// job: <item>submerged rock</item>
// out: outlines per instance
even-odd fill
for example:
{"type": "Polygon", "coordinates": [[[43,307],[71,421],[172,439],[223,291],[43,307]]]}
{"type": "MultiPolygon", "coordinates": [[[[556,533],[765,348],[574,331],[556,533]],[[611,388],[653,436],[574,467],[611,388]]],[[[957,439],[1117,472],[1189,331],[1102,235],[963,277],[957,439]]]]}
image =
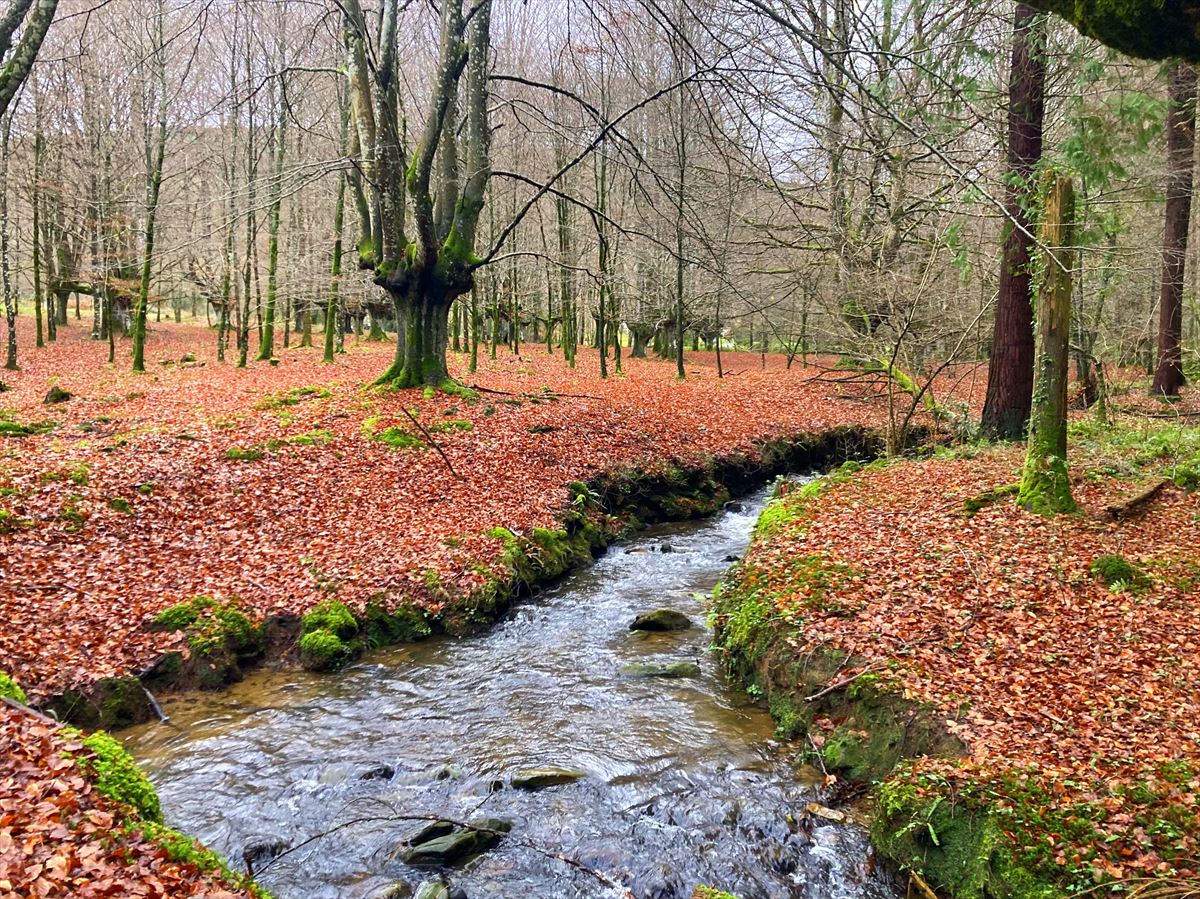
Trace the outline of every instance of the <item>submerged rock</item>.
{"type": "Polygon", "coordinates": [[[723,560],[726,563],[734,563],[740,560],[740,556],[734,554],[730,554],[725,556],[723,560]]]}
{"type": "Polygon", "coordinates": [[[359,780],[375,780],[377,779],[388,780],[394,777],[395,773],[395,769],[390,765],[384,764],[379,764],[365,771],[359,775],[359,780]]]}
{"type": "Polygon", "coordinates": [[[685,614],[669,608],[661,608],[650,612],[639,614],[630,625],[630,630],[661,632],[689,629],[692,625],[691,620],[685,614]]]}
{"type": "Polygon", "coordinates": [[[628,664],[621,667],[620,673],[627,677],[650,678],[692,678],[701,676],[700,666],[694,662],[656,663],[640,663],[628,664]]]}
{"type": "Polygon", "coordinates": [[[512,823],[501,819],[488,818],[470,822],[470,828],[459,829],[412,846],[400,853],[399,857],[405,863],[416,866],[429,865],[452,865],[489,849],[498,842],[503,834],[511,830],[512,823]]]}
{"type": "Polygon", "coordinates": [[[450,891],[448,885],[441,881],[426,881],[420,885],[413,899],[450,899],[450,891]]]}
{"type": "Polygon", "coordinates": [[[725,503],[723,507],[725,511],[735,513],[741,513],[745,511],[745,505],[743,502],[734,500],[725,503]]]}
{"type": "Polygon", "coordinates": [[[431,821],[423,824],[411,833],[405,836],[404,842],[410,845],[421,844],[454,832],[454,825],[446,821],[431,821]]]}
{"type": "Polygon", "coordinates": [[[554,766],[541,767],[519,770],[512,775],[512,786],[519,789],[534,790],[570,783],[585,777],[587,773],[578,769],[554,766]]]}
{"type": "Polygon", "coordinates": [[[285,852],[289,847],[286,841],[276,838],[262,838],[247,843],[243,849],[242,858],[248,872],[252,875],[264,864],[273,860],[285,852]]]}
{"type": "Polygon", "coordinates": [[[672,544],[667,543],[661,544],[660,551],[662,553],[674,553],[675,549],[672,544]]]}

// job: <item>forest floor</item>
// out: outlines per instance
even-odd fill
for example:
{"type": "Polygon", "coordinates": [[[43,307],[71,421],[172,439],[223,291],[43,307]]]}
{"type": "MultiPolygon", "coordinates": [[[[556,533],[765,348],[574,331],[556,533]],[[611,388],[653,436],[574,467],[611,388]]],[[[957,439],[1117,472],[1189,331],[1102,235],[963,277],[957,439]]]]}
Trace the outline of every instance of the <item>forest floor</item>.
{"type": "MultiPolygon", "coordinates": [[[[0,591],[0,667],[16,678],[34,703],[111,676],[143,672],[167,652],[184,648],[181,634],[147,629],[155,614],[198,595],[232,600],[254,616],[302,614],[333,593],[357,612],[372,600],[436,608],[474,589],[504,562],[505,542],[487,532],[499,525],[519,535],[555,526],[571,499],[567,485],[611,470],[695,465],[710,457],[749,453],[765,442],[848,425],[883,428],[889,400],[869,383],[840,381],[829,358],[808,367],[750,353],[724,354],[727,376],[718,379],[713,354],[689,353],[685,382],[668,362],[626,359],[624,374],[601,381],[595,351],[581,353],[574,371],[536,345],[480,361],[480,372],[468,375],[465,355],[453,355],[451,373],[479,391],[474,399],[433,391],[380,391],[369,384],[388,364],[392,347],[347,339],[347,354],[324,366],[319,348],[280,350],[278,364],[218,364],[213,333],[195,325],[158,324],[150,335],[147,374],[129,372],[123,345],[118,367],[106,364],[107,348],[74,322],[54,346],[21,354],[23,369],[0,377],[0,591]],[[55,385],[72,394],[65,403],[43,402],[55,385]]],[[[1171,487],[1144,520],[1115,527],[1099,524],[1095,510],[1122,486],[1080,475],[1084,516],[1059,522],[1035,521],[999,502],[964,520],[963,499],[1014,479],[1019,452],[1012,448],[890,467],[829,492],[828,529],[801,538],[856,571],[852,614],[813,619],[821,639],[847,641],[871,663],[911,640],[932,620],[962,622],[972,653],[918,655],[896,674],[915,697],[970,696],[972,713],[954,724],[980,766],[1021,760],[1076,770],[1089,752],[1163,759],[1176,752],[1198,753],[1196,700],[1178,685],[1195,677],[1196,631],[1182,611],[1187,551],[1197,545],[1195,500],[1171,487]],[[1086,567],[1112,544],[1148,571],[1153,587],[1124,594],[1096,586],[1086,567]],[[1081,659],[1084,632],[1064,629],[1108,627],[1100,656],[1081,659]],[[1105,699],[1077,723],[1073,716],[1094,682],[1105,699]],[[1005,652],[1001,679],[977,667],[1005,652]],[[1153,670],[1146,642],[1152,637],[1167,648],[1153,670]],[[1061,649],[1031,642],[1068,633],[1061,649]],[[1061,672],[1065,699],[1052,687],[1061,672]]],[[[0,706],[6,765],[0,772],[0,898],[40,876],[42,896],[86,895],[63,879],[85,870],[91,850],[85,828],[65,861],[44,834],[114,812],[76,774],[72,737],[11,706],[0,706]]],[[[146,877],[97,895],[220,895],[240,888],[193,865],[127,827],[110,850],[146,877]]],[[[965,364],[938,380],[938,399],[977,414],[987,373],[965,364]]],[[[815,552],[786,542],[755,553],[815,552]]]]}
{"type": "Polygon", "coordinates": [[[1046,518],[1024,512],[1005,489],[1019,480],[1022,446],[966,447],[834,476],[819,486],[785,496],[763,514],[754,545],[730,577],[719,603],[723,647],[731,660],[787,678],[819,658],[834,660],[814,684],[794,681],[771,703],[782,723],[801,719],[823,764],[868,769],[885,758],[883,776],[894,760],[882,726],[867,720],[879,709],[907,708],[909,741],[921,721],[957,739],[963,758],[929,757],[892,771],[878,800],[876,841],[887,854],[953,896],[974,896],[1003,884],[1021,896],[1019,870],[1072,894],[1101,884],[1160,876],[1195,879],[1200,864],[1200,618],[1200,493],[1200,428],[1178,421],[1122,416],[1115,430],[1081,419],[1072,425],[1069,459],[1079,514],[1046,518]],[[1165,479],[1166,484],[1145,506],[1116,521],[1107,508],[1165,479]],[[822,706],[821,687],[837,682],[848,701],[822,706]]]}

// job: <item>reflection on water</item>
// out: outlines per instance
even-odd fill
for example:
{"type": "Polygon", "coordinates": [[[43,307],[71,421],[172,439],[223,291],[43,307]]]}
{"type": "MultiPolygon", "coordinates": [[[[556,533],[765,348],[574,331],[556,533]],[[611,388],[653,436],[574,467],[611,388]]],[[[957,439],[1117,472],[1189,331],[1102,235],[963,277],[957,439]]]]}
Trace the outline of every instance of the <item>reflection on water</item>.
{"type": "Polygon", "coordinates": [[[450,876],[471,897],[597,897],[613,895],[600,881],[537,850],[563,854],[620,882],[641,899],[688,897],[696,884],[710,883],[749,899],[760,897],[893,897],[896,890],[882,875],[868,872],[866,839],[854,830],[819,822],[814,826],[800,813],[815,794],[798,777],[786,747],[773,743],[770,718],[723,684],[709,652],[700,599],[727,567],[726,556],[743,552],[764,494],[707,522],[657,527],[609,551],[600,561],[522,605],[488,634],[462,640],[436,640],[383,652],[333,677],[294,671],[262,672],[224,693],[183,696],[166,704],[171,721],[126,732],[127,744],[158,786],[168,820],[238,862],[249,844],[280,841],[293,846],[324,831],[334,831],[277,860],[260,879],[282,899],[364,898],[397,881],[417,884],[430,875],[396,861],[392,850],[413,825],[394,816],[441,815],[460,820],[484,814],[513,821],[513,833],[499,846],[450,876]],[[516,769],[543,764],[571,766],[588,772],[581,781],[534,793],[495,787],[516,769]],[[637,635],[627,629],[635,613],[663,605],[686,611],[698,626],[672,634],[637,635]],[[696,680],[634,679],[618,673],[625,663],[696,660],[704,673],[696,680]],[[382,765],[392,777],[361,778],[382,765]]]}

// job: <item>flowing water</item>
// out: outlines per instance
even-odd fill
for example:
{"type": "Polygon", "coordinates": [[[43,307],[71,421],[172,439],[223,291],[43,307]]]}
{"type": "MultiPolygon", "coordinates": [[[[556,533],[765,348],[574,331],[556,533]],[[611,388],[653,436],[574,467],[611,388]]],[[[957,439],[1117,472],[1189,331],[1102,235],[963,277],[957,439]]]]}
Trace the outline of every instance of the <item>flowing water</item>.
{"type": "Polygon", "coordinates": [[[620,894],[584,870],[546,855],[559,853],[618,882],[640,899],[686,899],[698,883],[712,884],[749,899],[780,897],[883,899],[897,895],[893,883],[869,866],[867,843],[860,831],[805,816],[805,804],[820,797],[787,750],[773,740],[770,717],[722,681],[709,650],[699,595],[711,590],[733,556],[745,550],[764,492],[705,522],[658,526],[610,549],[599,561],[517,606],[508,618],[483,635],[462,640],[435,639],[378,653],[333,677],[296,671],[260,672],[223,693],[183,696],[165,704],[170,721],[126,732],[127,745],[158,787],[167,820],[238,863],[246,846],[263,841],[294,845],[333,830],[272,862],[259,879],[281,899],[368,897],[399,881],[416,885],[431,876],[394,858],[394,848],[415,825],[396,815],[444,815],[457,821],[484,815],[512,820],[514,830],[497,847],[447,875],[471,897],[602,897],[620,894]],[[517,769],[537,765],[573,766],[588,773],[580,781],[535,792],[495,787],[517,769]],[[697,625],[681,633],[642,635],[627,630],[635,613],[665,605],[688,613],[697,625]],[[626,663],[699,661],[702,676],[688,679],[634,678],[619,673],[626,663]],[[382,765],[395,771],[391,777],[361,778],[382,765]]]}

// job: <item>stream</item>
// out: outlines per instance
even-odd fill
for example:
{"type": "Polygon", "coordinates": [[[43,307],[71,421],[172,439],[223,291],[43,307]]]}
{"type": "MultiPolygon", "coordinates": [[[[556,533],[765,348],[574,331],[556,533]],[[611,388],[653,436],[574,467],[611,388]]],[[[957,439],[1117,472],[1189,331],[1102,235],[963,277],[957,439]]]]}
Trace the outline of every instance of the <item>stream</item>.
{"type": "Polygon", "coordinates": [[[891,880],[869,864],[866,836],[855,828],[812,819],[803,810],[821,795],[787,746],[775,742],[770,716],[724,682],[709,650],[701,599],[746,546],[766,489],[708,520],[653,527],[610,548],[597,562],[522,602],[489,632],[459,641],[440,638],[377,652],[333,677],[291,670],[257,672],[223,692],[171,696],[163,706],[170,720],[123,731],[127,747],[156,784],[168,823],[202,840],[240,868],[245,847],[258,842],[296,844],[335,827],[335,831],[260,867],[259,881],[281,899],[366,899],[400,883],[419,885],[437,872],[407,866],[394,856],[399,841],[421,822],[386,820],[393,815],[442,815],[458,820],[487,816],[511,820],[514,829],[496,847],[446,874],[471,899],[607,897],[621,894],[587,872],[543,853],[560,853],[619,882],[640,899],[688,899],[697,883],[711,884],[746,898],[892,899],[899,894],[891,880]],[[571,766],[587,773],[581,780],[530,793],[506,785],[514,770],[541,765],[571,766]],[[627,629],[636,613],[666,606],[688,613],[695,625],[681,632],[642,634],[627,629]],[[620,674],[623,664],[698,661],[700,678],[639,678],[620,674]]]}

